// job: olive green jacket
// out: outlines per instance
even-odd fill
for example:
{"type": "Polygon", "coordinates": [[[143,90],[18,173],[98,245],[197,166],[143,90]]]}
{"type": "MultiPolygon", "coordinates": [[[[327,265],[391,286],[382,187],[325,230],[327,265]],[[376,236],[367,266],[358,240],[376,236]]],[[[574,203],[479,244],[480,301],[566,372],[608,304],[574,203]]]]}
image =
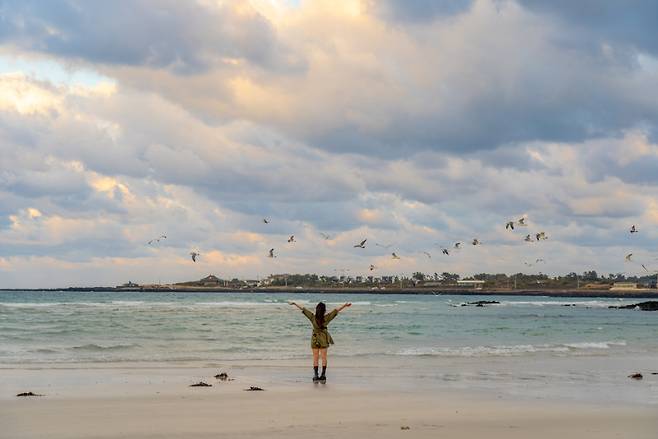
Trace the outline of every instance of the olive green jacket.
{"type": "Polygon", "coordinates": [[[338,311],[334,309],[334,310],[325,315],[324,323],[324,327],[319,327],[316,321],[314,313],[307,308],[303,308],[302,312],[309,320],[313,326],[313,331],[311,339],[311,347],[315,349],[325,349],[334,343],[333,339],[327,329],[327,325],[338,315],[338,311]]]}

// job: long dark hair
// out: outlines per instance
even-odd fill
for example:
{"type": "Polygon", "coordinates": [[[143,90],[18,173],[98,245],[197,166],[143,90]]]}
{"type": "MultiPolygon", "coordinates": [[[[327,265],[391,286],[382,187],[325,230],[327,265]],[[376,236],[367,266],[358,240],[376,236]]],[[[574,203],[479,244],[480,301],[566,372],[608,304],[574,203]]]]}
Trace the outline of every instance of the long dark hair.
{"type": "Polygon", "coordinates": [[[325,318],[326,306],[323,302],[319,302],[316,307],[315,317],[317,325],[321,328],[324,328],[324,322],[325,318]]]}

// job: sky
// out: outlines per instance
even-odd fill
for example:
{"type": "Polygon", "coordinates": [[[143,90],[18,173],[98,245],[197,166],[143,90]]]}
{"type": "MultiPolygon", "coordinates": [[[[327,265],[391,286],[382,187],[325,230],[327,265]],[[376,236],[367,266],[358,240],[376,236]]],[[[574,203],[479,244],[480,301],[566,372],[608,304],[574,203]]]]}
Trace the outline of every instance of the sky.
{"type": "Polygon", "coordinates": [[[114,0],[0,0],[0,288],[30,288],[186,281],[207,276],[261,278],[273,273],[380,275],[456,272],[465,276],[483,272],[559,274],[593,269],[601,273],[643,274],[658,267],[658,5],[655,1],[563,0],[341,0],[235,0],[114,0]],[[505,222],[526,216],[528,225],[505,231],[505,222]],[[439,247],[464,242],[462,249],[443,256],[439,247]],[[549,239],[525,243],[524,236],[544,231],[549,239]],[[163,234],[168,237],[150,245],[146,242],[163,234]],[[196,263],[190,259],[190,251],[201,253],[196,263]],[[366,249],[352,247],[367,238],[366,249]],[[266,256],[273,247],[277,258],[266,256]]]}

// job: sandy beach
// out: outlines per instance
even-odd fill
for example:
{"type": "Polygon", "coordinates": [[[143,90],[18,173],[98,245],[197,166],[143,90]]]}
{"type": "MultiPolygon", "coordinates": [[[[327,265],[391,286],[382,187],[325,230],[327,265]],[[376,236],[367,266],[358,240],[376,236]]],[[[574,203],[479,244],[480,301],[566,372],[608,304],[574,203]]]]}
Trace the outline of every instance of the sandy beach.
{"type": "Polygon", "coordinates": [[[363,437],[474,438],[655,438],[658,433],[658,409],[654,406],[599,403],[568,402],[552,399],[515,398],[503,393],[425,390],[421,389],[403,390],[374,381],[357,386],[342,383],[339,379],[324,385],[314,385],[301,376],[297,382],[274,384],[248,368],[237,368],[231,374],[235,381],[219,382],[210,375],[213,370],[201,368],[70,369],[23,369],[3,370],[2,395],[0,402],[0,437],[9,439],[36,438],[205,438],[228,437],[255,438],[363,437]],[[24,388],[29,381],[42,383],[31,390],[45,393],[43,397],[18,398],[8,393],[24,388]],[[192,389],[188,384],[203,379],[214,387],[192,389]],[[251,384],[266,388],[261,392],[245,392],[251,384]]]}

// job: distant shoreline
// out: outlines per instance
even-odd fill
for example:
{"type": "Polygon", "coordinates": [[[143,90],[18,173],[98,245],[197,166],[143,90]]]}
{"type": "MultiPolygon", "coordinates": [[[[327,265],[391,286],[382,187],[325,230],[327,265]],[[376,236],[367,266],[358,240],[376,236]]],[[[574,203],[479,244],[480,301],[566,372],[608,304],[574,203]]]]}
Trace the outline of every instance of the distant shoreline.
{"type": "Polygon", "coordinates": [[[654,289],[620,290],[609,290],[555,289],[548,290],[534,289],[501,290],[487,289],[478,290],[462,288],[458,289],[444,288],[439,289],[419,288],[388,288],[384,290],[373,290],[366,288],[331,288],[309,287],[296,288],[284,287],[246,288],[242,289],[210,287],[146,288],[88,287],[70,287],[66,288],[38,289],[6,289],[0,288],[0,292],[35,292],[39,291],[52,292],[107,292],[126,293],[130,292],[149,293],[235,293],[298,294],[364,294],[387,295],[396,294],[419,295],[452,295],[475,296],[528,296],[571,297],[577,298],[586,297],[625,298],[658,298],[658,290],[654,289]]]}

